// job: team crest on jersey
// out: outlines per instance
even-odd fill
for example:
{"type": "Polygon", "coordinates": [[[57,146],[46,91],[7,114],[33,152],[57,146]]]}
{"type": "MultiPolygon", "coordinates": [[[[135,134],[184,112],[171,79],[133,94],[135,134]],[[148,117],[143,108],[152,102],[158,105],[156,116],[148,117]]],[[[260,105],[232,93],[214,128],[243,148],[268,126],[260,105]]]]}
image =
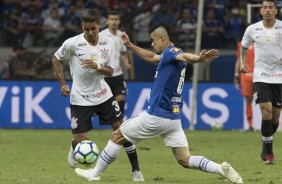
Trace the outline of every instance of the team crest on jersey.
{"type": "Polygon", "coordinates": [[[180,112],[180,110],[179,105],[172,105],[172,112],[175,114],[179,114],[180,112]]]}
{"type": "Polygon", "coordinates": [[[176,53],[180,51],[180,49],[176,47],[175,47],[170,50],[170,51],[174,53],[176,53]]]}
{"type": "Polygon", "coordinates": [[[109,52],[109,50],[105,48],[103,49],[101,49],[102,55],[101,53],[101,57],[104,59],[107,59],[109,56],[108,50],[109,52]]]}

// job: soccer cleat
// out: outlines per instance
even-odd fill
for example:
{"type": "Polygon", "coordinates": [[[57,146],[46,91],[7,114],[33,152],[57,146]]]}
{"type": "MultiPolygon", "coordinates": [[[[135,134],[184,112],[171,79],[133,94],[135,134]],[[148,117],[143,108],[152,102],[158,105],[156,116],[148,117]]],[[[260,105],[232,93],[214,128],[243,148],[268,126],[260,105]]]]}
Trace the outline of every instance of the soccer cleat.
{"type": "Polygon", "coordinates": [[[234,183],[236,183],[240,184],[244,183],[242,178],[241,177],[232,167],[228,162],[223,162],[220,166],[219,171],[222,176],[226,178],[230,181],[234,183]]]}
{"type": "Polygon", "coordinates": [[[72,146],[71,146],[68,156],[68,163],[71,168],[76,168],[78,163],[76,159],[75,160],[74,152],[72,146]]]}
{"type": "Polygon", "coordinates": [[[266,157],[266,164],[271,165],[275,163],[275,158],[273,154],[267,154],[266,157]]]}
{"type": "Polygon", "coordinates": [[[261,159],[264,161],[268,160],[266,158],[267,153],[266,152],[266,147],[264,142],[262,140],[262,146],[261,159]]]}
{"type": "Polygon", "coordinates": [[[132,172],[132,180],[135,181],[144,181],[144,178],[141,171],[134,170],[136,171],[132,172]]]}
{"type": "Polygon", "coordinates": [[[96,175],[93,171],[93,169],[83,170],[85,169],[76,168],[75,171],[77,175],[84,178],[88,181],[100,181],[101,175],[96,175]]]}
{"type": "Polygon", "coordinates": [[[254,132],[254,128],[253,127],[249,127],[247,131],[248,132],[254,132]]]}

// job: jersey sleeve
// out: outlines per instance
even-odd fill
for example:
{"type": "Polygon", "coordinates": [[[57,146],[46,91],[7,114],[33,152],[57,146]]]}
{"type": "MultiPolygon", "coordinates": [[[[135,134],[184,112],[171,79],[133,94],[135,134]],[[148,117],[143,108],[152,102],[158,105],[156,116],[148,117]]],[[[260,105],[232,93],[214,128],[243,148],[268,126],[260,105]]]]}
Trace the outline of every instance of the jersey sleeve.
{"type": "Polygon", "coordinates": [[[66,40],[61,46],[55,53],[54,55],[55,55],[57,59],[61,61],[67,59],[69,59],[71,54],[70,55],[71,51],[71,48],[70,50],[71,46],[70,43],[70,39],[66,40]]]}
{"type": "Polygon", "coordinates": [[[105,64],[105,65],[110,67],[113,68],[114,68],[115,54],[115,50],[114,43],[112,39],[108,39],[109,44],[111,45],[110,48],[110,55],[108,60],[105,64]]]}
{"type": "Polygon", "coordinates": [[[177,55],[183,52],[183,50],[179,48],[175,47],[173,47],[173,48],[169,50],[170,59],[169,60],[170,62],[175,63],[177,62],[176,57],[177,55]]]}
{"type": "Polygon", "coordinates": [[[249,48],[252,42],[251,34],[252,30],[252,25],[250,26],[248,26],[243,36],[242,42],[242,46],[245,48],[249,48]]]}
{"type": "Polygon", "coordinates": [[[121,46],[121,52],[126,52],[127,51],[127,47],[126,47],[121,39],[120,38],[121,46]]]}

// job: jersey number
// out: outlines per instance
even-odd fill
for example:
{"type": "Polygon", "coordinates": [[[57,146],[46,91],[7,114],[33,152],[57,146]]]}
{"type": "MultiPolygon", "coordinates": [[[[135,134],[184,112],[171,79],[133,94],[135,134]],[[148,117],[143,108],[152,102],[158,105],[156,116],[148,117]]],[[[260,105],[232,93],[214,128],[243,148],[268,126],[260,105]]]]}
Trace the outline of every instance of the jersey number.
{"type": "Polygon", "coordinates": [[[178,85],[177,89],[177,93],[180,94],[181,94],[183,89],[185,78],[185,69],[186,71],[185,67],[181,72],[181,74],[178,85]]]}
{"type": "Polygon", "coordinates": [[[115,108],[115,109],[117,112],[121,110],[120,109],[118,102],[116,100],[112,102],[112,104],[115,108]]]}

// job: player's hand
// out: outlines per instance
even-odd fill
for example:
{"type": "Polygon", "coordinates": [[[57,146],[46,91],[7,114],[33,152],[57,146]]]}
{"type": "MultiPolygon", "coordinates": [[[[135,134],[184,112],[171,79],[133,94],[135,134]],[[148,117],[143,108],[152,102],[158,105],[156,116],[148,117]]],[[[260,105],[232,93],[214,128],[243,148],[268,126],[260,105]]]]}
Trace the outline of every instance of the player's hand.
{"type": "Polygon", "coordinates": [[[239,75],[235,75],[234,78],[234,86],[236,90],[240,90],[239,89],[240,80],[239,75]]]}
{"type": "Polygon", "coordinates": [[[239,83],[234,83],[234,86],[236,90],[239,90],[239,83]]]}
{"type": "Polygon", "coordinates": [[[203,62],[209,62],[218,57],[219,53],[219,51],[215,49],[213,49],[206,51],[207,50],[203,50],[199,55],[200,58],[199,59],[203,62]]]}
{"type": "Polygon", "coordinates": [[[240,72],[246,74],[250,74],[251,73],[249,67],[245,64],[247,63],[241,62],[240,67],[240,72]]]}
{"type": "Polygon", "coordinates": [[[126,64],[124,64],[124,68],[127,70],[131,69],[131,65],[128,63],[126,64]]]}
{"type": "Polygon", "coordinates": [[[122,32],[121,38],[123,41],[125,45],[125,46],[129,47],[131,44],[129,37],[125,32],[122,32]]]}
{"type": "Polygon", "coordinates": [[[70,93],[69,85],[63,85],[61,88],[61,92],[63,96],[67,96],[71,94],[70,93]]]}
{"type": "Polygon", "coordinates": [[[81,63],[82,66],[83,64],[83,68],[86,69],[97,69],[98,66],[96,62],[93,62],[93,60],[87,59],[85,61],[84,59],[81,63]]]}

